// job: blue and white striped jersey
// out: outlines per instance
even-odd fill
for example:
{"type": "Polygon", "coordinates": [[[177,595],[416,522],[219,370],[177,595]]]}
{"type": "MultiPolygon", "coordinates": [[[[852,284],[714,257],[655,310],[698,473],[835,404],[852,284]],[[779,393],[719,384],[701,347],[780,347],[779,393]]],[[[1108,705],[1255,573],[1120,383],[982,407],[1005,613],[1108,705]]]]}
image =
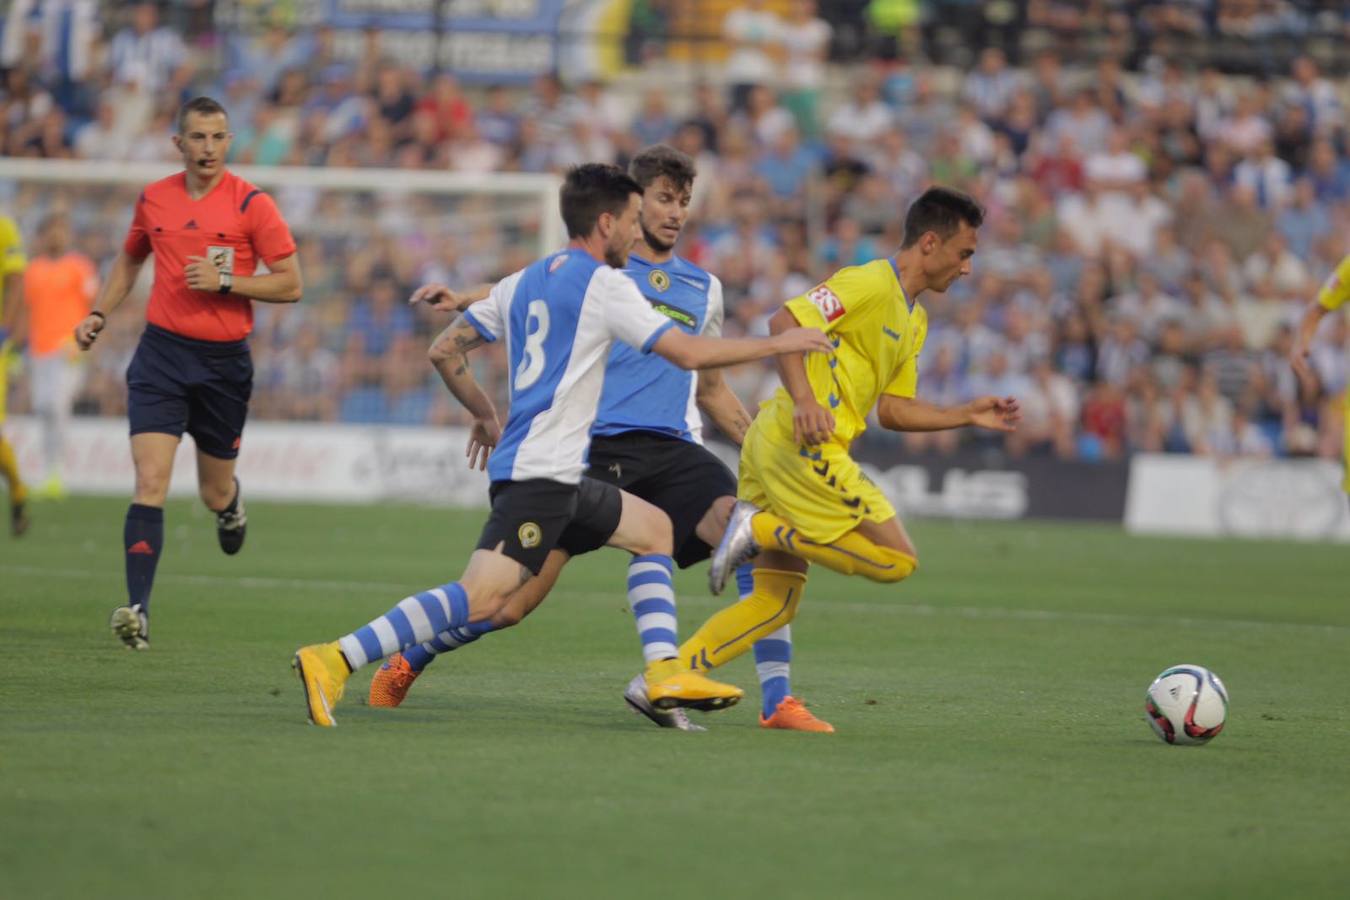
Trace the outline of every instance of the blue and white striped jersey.
{"type": "MultiPolygon", "coordinates": [[[[701,444],[702,421],[696,402],[697,373],[678,368],[663,358],[642,354],[625,345],[616,344],[610,352],[600,404],[593,430],[594,435],[612,435],[639,429],[668,434],[701,444]]],[[[633,280],[654,309],[691,334],[719,337],[722,331],[723,303],[721,283],[716,277],[678,256],[658,265],[633,254],[624,273],[633,280]]]]}
{"type": "Polygon", "coordinates": [[[510,408],[500,442],[489,458],[488,471],[491,481],[545,479],[571,484],[581,481],[611,345],[618,339],[646,355],[662,333],[676,323],[657,311],[642,296],[631,279],[579,250],[569,249],[544,258],[496,284],[487,298],[472,305],[463,315],[487,342],[505,338],[510,372],[510,408]]]}

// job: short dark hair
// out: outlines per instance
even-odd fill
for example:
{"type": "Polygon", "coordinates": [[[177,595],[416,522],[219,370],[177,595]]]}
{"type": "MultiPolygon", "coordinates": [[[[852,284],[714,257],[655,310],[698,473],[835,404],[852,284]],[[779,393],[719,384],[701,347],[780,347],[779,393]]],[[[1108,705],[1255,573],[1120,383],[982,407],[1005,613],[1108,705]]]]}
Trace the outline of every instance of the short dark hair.
{"type": "Polygon", "coordinates": [[[590,234],[603,213],[619,216],[627,205],[631,195],[641,195],[643,191],[640,185],[620,168],[611,164],[589,163],[576,166],[567,171],[560,192],[561,213],[570,238],[581,238],[590,234]]]}
{"type": "Polygon", "coordinates": [[[983,223],[984,211],[980,204],[967,194],[950,188],[936,186],[930,188],[911,204],[905,217],[902,247],[912,247],[926,232],[933,231],[945,241],[958,231],[962,222],[976,229],[983,223]]]}
{"type": "Polygon", "coordinates": [[[179,111],[177,119],[177,127],[180,134],[185,130],[188,115],[192,113],[207,115],[219,114],[225,115],[228,121],[228,115],[225,109],[218,101],[206,96],[198,96],[183,104],[179,111]]]}
{"type": "Polygon", "coordinates": [[[629,166],[629,174],[644,190],[649,187],[659,178],[663,176],[669,179],[677,189],[682,191],[690,188],[697,174],[695,162],[689,155],[671,146],[664,144],[657,144],[641,150],[632,160],[629,166]]]}

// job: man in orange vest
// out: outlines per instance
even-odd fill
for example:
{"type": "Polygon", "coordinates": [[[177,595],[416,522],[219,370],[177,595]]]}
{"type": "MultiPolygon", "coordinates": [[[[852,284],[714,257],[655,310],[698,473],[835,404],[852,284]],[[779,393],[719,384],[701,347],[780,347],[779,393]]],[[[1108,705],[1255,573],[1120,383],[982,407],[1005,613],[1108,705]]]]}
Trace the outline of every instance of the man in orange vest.
{"type": "Polygon", "coordinates": [[[34,411],[42,420],[42,445],[46,471],[45,479],[37,489],[39,495],[58,499],[66,494],[62,478],[62,461],[73,403],[80,387],[82,368],[77,361],[73,333],[75,328],[87,315],[97,288],[97,271],[89,258],[71,248],[71,232],[69,222],[63,214],[53,214],[43,221],[37,243],[37,254],[24,273],[24,297],[28,310],[28,339],[31,368],[31,398],[34,411]]]}

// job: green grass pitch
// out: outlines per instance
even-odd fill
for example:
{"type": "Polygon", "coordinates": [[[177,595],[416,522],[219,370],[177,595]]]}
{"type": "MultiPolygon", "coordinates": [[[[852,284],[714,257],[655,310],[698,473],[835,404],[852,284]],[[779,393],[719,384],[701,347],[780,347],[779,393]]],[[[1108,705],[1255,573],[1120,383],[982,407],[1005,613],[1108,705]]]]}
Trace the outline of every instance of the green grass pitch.
{"type": "MultiPolygon", "coordinates": [[[[748,655],[721,671],[749,695],[738,708],[701,717],[707,734],[662,732],[626,710],[619,694],[639,662],[621,555],[610,550],[572,564],[554,596],[525,624],[439,661],[398,711],[364,706],[369,670],[353,678],[335,731],[309,727],[289,661],[295,647],[353,630],[409,592],[456,577],[476,537],[482,513],[408,507],[350,508],[251,503],[248,546],[234,559],[218,552],[211,518],[198,506],[170,504],[148,653],[125,652],[106,631],[106,616],[123,598],[120,544],[124,500],[79,499],[37,506],[30,536],[0,545],[0,896],[7,898],[324,898],[402,895],[462,898],[797,897],[1344,897],[1350,875],[1350,553],[1345,547],[1128,538],[1117,528],[1037,523],[911,523],[923,566],[912,580],[892,588],[822,573],[813,576],[795,630],[794,691],[839,729],[833,737],[759,730],[758,687],[748,655]],[[1142,720],[1143,689],[1167,664],[1207,664],[1224,678],[1233,698],[1226,732],[1204,748],[1165,747],[1142,720]]],[[[701,567],[678,578],[683,633],[716,608],[701,567]]]]}

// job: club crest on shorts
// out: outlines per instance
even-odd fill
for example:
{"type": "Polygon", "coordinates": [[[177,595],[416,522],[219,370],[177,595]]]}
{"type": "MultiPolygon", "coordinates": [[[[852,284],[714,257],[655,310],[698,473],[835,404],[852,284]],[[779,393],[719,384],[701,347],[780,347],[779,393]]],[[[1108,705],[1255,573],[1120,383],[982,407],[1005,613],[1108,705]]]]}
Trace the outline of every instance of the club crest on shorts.
{"type": "Polygon", "coordinates": [[[235,248],[222,246],[208,246],[206,256],[220,271],[233,273],[235,260],[235,248]]]}
{"type": "Polygon", "coordinates": [[[648,280],[651,286],[657,291],[664,292],[669,288],[671,283],[669,275],[665,271],[658,269],[652,269],[648,276],[648,280]]]}
{"type": "Polygon", "coordinates": [[[533,522],[526,522],[519,527],[518,532],[518,536],[521,546],[526,549],[531,549],[539,545],[542,536],[542,532],[540,526],[533,522]]]}

